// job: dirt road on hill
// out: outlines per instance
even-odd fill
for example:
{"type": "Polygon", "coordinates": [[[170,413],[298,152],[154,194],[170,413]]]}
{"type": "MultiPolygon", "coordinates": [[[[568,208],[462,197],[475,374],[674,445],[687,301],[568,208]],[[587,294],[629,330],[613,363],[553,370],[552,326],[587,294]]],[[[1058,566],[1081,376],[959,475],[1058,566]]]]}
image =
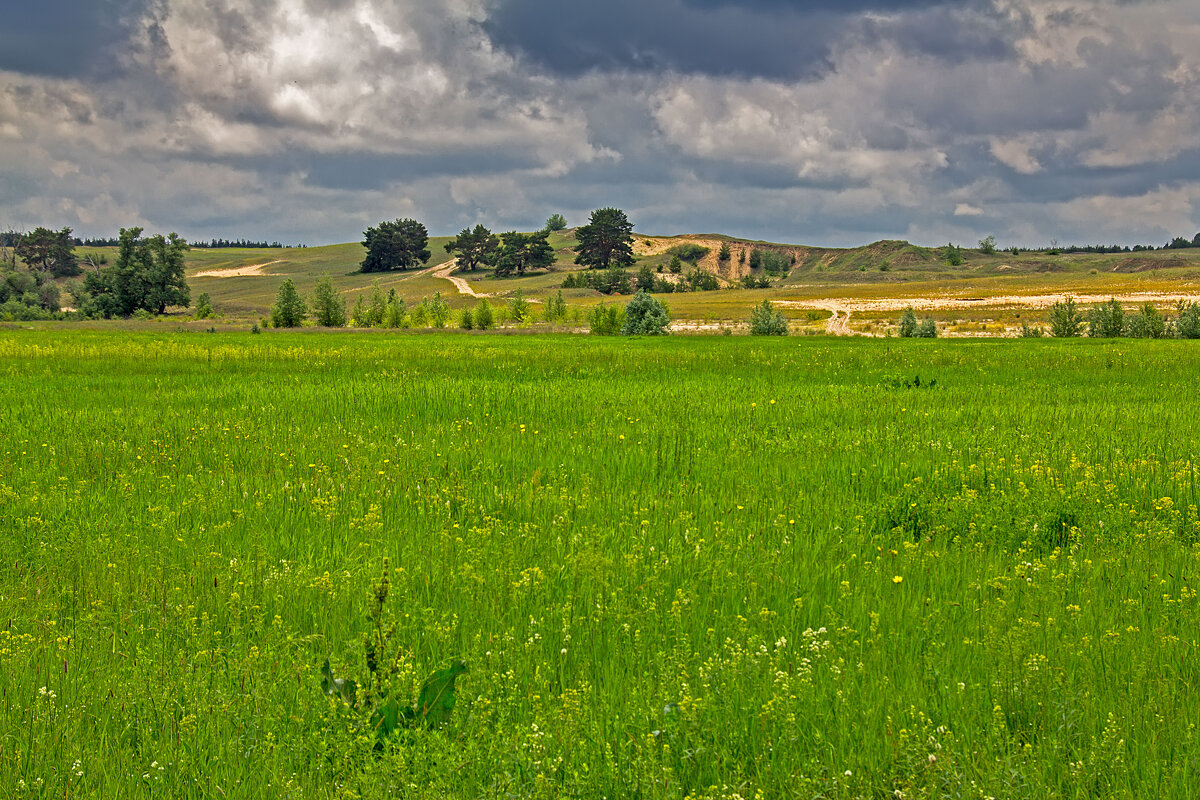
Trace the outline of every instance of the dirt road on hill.
{"type": "Polygon", "coordinates": [[[444,279],[449,281],[455,286],[459,293],[465,295],[475,298],[481,298],[494,296],[491,294],[483,293],[479,293],[473,290],[465,279],[452,274],[458,265],[458,259],[455,258],[432,269],[433,277],[444,279]]]}

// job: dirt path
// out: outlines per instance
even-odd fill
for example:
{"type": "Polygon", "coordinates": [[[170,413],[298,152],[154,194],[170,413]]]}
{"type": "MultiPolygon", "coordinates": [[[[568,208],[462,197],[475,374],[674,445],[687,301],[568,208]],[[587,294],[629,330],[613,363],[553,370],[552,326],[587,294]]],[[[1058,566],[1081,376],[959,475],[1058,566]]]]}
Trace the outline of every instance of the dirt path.
{"type": "Polygon", "coordinates": [[[855,335],[849,328],[849,321],[852,313],[849,309],[843,308],[835,304],[829,304],[824,307],[831,312],[831,317],[827,320],[826,331],[829,335],[855,335]],[[844,317],[838,315],[844,313],[844,317]]]}
{"type": "Polygon", "coordinates": [[[486,293],[479,293],[473,290],[465,279],[452,274],[454,270],[458,268],[458,259],[454,258],[436,267],[432,268],[433,277],[444,279],[449,281],[455,286],[459,293],[465,295],[475,298],[493,297],[494,295],[486,293]]]}
{"type": "Polygon", "coordinates": [[[281,260],[274,260],[276,261],[266,262],[261,264],[225,269],[202,271],[193,276],[198,278],[203,277],[223,278],[234,277],[262,276],[264,268],[281,262],[281,260]]]}

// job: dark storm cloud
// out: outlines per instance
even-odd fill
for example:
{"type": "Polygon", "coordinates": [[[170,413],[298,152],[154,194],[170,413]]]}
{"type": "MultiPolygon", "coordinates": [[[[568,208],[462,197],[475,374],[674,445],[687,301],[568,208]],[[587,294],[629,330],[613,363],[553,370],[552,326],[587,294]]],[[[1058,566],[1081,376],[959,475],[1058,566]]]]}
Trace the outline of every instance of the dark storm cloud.
{"type": "Polygon", "coordinates": [[[714,75],[787,79],[810,78],[829,69],[832,44],[847,35],[893,41],[903,48],[954,61],[970,58],[994,58],[1009,52],[1004,33],[981,4],[974,2],[947,3],[930,0],[869,0],[801,2],[762,0],[755,2],[722,2],[718,0],[620,0],[576,5],[565,11],[557,0],[503,0],[483,26],[495,43],[550,71],[573,76],[591,71],[624,70],[652,73],[666,71],[714,75]],[[882,12],[884,16],[863,17],[863,12],[882,12]]]}
{"type": "Polygon", "coordinates": [[[0,69],[29,74],[62,77],[88,77],[105,76],[116,70],[121,56],[132,47],[131,34],[157,3],[151,0],[19,0],[7,5],[0,30],[0,69]]]}

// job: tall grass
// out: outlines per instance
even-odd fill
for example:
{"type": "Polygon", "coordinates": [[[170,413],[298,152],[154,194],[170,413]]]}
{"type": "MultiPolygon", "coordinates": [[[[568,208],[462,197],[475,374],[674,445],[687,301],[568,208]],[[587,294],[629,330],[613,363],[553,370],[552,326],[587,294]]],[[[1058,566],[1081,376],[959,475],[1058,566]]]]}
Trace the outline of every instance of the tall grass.
{"type": "Polygon", "coordinates": [[[1188,797],[1200,793],[1196,575],[1200,572],[1194,385],[1200,353],[1185,342],[901,342],[727,338],[658,341],[563,337],[144,334],[5,332],[0,358],[0,795],[60,797],[1188,797]],[[381,749],[344,704],[321,691],[323,660],[338,674],[362,674],[371,588],[385,557],[392,564],[390,607],[409,697],[424,677],[460,657],[468,663],[449,727],[396,735],[381,749]]]}

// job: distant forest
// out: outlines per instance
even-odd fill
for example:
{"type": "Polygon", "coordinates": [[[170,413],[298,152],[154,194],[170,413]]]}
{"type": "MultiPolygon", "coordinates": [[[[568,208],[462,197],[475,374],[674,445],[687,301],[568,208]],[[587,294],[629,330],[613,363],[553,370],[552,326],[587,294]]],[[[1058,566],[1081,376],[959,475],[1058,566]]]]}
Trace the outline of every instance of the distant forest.
{"type": "MultiPolygon", "coordinates": [[[[207,241],[194,241],[188,242],[190,247],[200,249],[229,248],[258,249],[281,248],[286,246],[278,242],[254,241],[243,239],[214,238],[207,241]]],[[[118,245],[118,238],[102,239],[86,239],[74,238],[75,246],[90,247],[114,247],[118,245]]],[[[298,244],[294,247],[302,248],[307,246],[302,244],[298,244]]]]}

